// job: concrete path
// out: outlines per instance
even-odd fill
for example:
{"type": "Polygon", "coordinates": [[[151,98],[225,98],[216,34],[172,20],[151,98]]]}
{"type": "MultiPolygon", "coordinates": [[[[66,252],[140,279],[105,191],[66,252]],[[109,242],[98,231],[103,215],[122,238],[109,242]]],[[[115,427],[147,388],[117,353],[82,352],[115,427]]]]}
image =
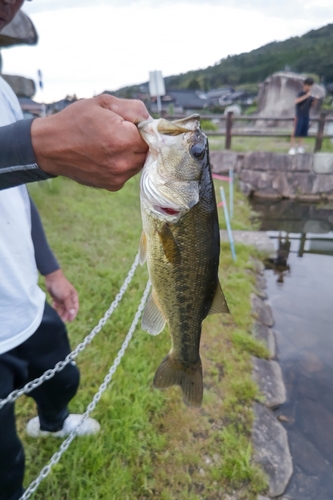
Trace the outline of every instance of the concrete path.
{"type": "MultiPolygon", "coordinates": [[[[253,246],[258,250],[266,253],[273,257],[275,256],[274,244],[265,231],[248,231],[234,230],[232,231],[235,244],[236,243],[241,243],[245,245],[249,245],[253,246]]],[[[220,230],[220,236],[222,242],[228,242],[228,235],[226,230],[220,230]]]]}

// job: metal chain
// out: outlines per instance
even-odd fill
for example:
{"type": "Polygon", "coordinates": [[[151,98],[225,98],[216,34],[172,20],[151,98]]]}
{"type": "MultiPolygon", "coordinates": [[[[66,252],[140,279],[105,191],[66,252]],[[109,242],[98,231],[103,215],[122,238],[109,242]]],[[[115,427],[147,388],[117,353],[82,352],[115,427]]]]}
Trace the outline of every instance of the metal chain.
{"type": "Polygon", "coordinates": [[[49,462],[41,471],[39,475],[29,486],[19,500],[27,500],[36,491],[40,484],[49,474],[53,466],[59,462],[63,454],[67,450],[77,434],[80,427],[90,414],[94,410],[102,395],[106,390],[122,359],[132,337],[145,305],[150,290],[151,284],[148,280],[145,290],[138,308],[130,328],[120,350],[119,351],[110,369],[92,400],[87,407],[86,411],[82,414],[82,419],[78,425],[74,428],[68,436],[62,443],[59,449],[51,458],[49,462]]]}
{"type": "Polygon", "coordinates": [[[61,371],[79,355],[101,330],[107,321],[119,304],[133,277],[139,262],[139,252],[136,256],[131,268],[123,284],[111,305],[99,322],[91,332],[72,352],[68,354],[64,360],[57,363],[53,368],[48,370],[41,376],[27,383],[23,388],[13,391],[4,399],[0,399],[0,409],[6,404],[15,402],[21,395],[30,393],[33,390],[38,387],[44,382],[51,379],[57,373],[61,371]]]}

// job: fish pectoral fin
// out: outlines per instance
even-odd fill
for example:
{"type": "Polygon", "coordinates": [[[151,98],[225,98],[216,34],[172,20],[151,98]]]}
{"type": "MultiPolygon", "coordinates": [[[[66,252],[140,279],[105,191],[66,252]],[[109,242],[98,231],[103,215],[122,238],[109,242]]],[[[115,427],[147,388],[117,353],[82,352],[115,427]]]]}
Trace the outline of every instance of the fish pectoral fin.
{"type": "Polygon", "coordinates": [[[142,319],[141,325],[143,330],[147,331],[150,335],[158,335],[164,328],[166,320],[158,304],[158,301],[154,290],[153,290],[147,301],[143,314],[142,319]]]}
{"type": "Polygon", "coordinates": [[[208,314],[211,315],[211,314],[224,313],[230,313],[229,307],[228,307],[226,299],[222,290],[220,282],[218,280],[218,282],[212,304],[210,310],[208,314]]]}
{"type": "Polygon", "coordinates": [[[179,248],[177,243],[171,230],[166,222],[158,232],[163,248],[166,257],[169,262],[173,264],[181,264],[181,256],[179,248]]]}
{"type": "Polygon", "coordinates": [[[142,231],[139,247],[139,261],[142,266],[145,262],[147,257],[147,242],[146,235],[144,231],[142,231]]]}
{"type": "Polygon", "coordinates": [[[153,383],[155,388],[162,389],[175,385],[179,385],[182,390],[184,402],[189,406],[200,407],[202,402],[203,392],[203,382],[202,367],[200,357],[198,362],[194,365],[185,366],[178,360],[174,359],[170,352],[163,360],[156,372],[153,383]]]}

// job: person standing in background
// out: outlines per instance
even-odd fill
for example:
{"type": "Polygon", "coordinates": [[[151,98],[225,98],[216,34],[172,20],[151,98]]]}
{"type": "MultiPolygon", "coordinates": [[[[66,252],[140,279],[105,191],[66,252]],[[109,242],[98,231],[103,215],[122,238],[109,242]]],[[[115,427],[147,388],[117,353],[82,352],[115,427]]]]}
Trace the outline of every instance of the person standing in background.
{"type": "Polygon", "coordinates": [[[296,114],[293,133],[291,137],[291,142],[289,152],[290,155],[294,155],[297,153],[304,153],[303,140],[308,134],[310,114],[310,110],[312,106],[317,99],[312,95],[312,88],[314,81],[311,77],[304,79],[303,86],[303,91],[299,92],[295,101],[296,107],[296,114]],[[298,147],[296,143],[297,143],[298,141],[298,147]]]}

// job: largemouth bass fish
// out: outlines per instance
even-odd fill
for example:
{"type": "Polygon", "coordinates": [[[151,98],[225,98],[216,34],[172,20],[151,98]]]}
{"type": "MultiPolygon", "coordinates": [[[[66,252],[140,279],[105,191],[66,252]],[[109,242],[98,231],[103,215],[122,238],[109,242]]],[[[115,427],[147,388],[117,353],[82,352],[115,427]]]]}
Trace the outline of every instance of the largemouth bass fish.
{"type": "Polygon", "coordinates": [[[209,314],[229,312],[218,278],[219,255],[220,251],[218,217],[214,189],[210,170],[207,138],[200,128],[200,119],[197,114],[171,123],[164,119],[148,120],[139,124],[139,131],[150,148],[141,178],[141,209],[143,224],[143,231],[140,244],[140,261],[142,265],[146,260],[152,287],[152,293],[147,302],[142,319],[142,328],[155,335],[161,332],[168,322],[173,346],[157,370],[154,379],[154,387],[161,389],[177,384],[182,388],[184,402],[188,405],[197,407],[201,405],[203,393],[202,365],[199,352],[202,320],[209,314]]]}

